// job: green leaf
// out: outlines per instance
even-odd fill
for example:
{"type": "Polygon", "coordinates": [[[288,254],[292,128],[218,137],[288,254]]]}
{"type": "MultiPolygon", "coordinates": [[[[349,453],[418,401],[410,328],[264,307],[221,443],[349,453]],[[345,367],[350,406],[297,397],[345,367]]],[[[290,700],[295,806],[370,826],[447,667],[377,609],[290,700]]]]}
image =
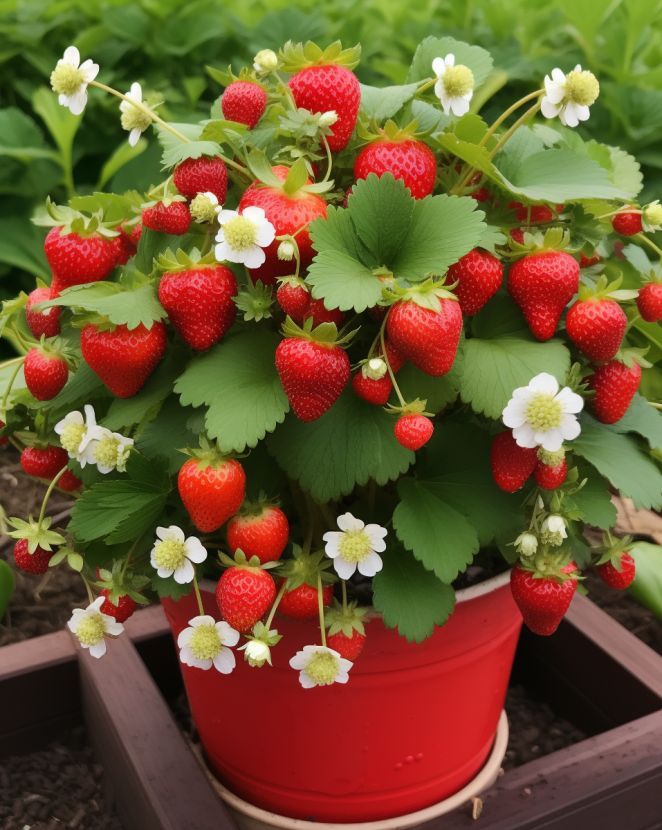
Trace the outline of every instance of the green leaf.
{"type": "Polygon", "coordinates": [[[580,479],[586,477],[586,482],[582,489],[567,499],[580,511],[583,521],[590,525],[604,529],[612,528],[616,521],[617,515],[616,508],[612,502],[607,481],[591,466],[585,469],[580,467],[580,479]]]}
{"type": "Polygon", "coordinates": [[[170,125],[189,140],[184,141],[169,131],[157,126],[157,132],[159,141],[163,147],[162,162],[163,169],[169,169],[188,158],[198,158],[202,156],[217,156],[222,150],[216,141],[201,140],[200,137],[204,128],[201,124],[176,123],[170,125]]]}
{"type": "Polygon", "coordinates": [[[189,427],[189,422],[195,411],[181,405],[178,398],[173,395],[165,401],[155,418],[148,423],[136,440],[136,448],[149,458],[163,458],[167,460],[168,469],[171,474],[177,471],[185,461],[185,457],[181,450],[198,444],[197,436],[189,427]]]}
{"type": "Polygon", "coordinates": [[[379,177],[373,173],[354,185],[348,204],[348,209],[356,234],[367,254],[366,264],[384,265],[395,261],[399,250],[412,230],[411,222],[416,202],[402,181],[394,178],[390,173],[379,177]]]}
{"type": "Polygon", "coordinates": [[[658,618],[662,620],[662,546],[643,542],[638,542],[629,549],[636,563],[636,576],[629,590],[630,594],[641,604],[650,609],[658,618]]]}
{"type": "Polygon", "coordinates": [[[662,505],[662,473],[657,465],[639,450],[635,442],[629,437],[614,432],[596,421],[585,413],[581,420],[582,430],[580,436],[572,442],[572,450],[592,464],[620,493],[631,498],[637,507],[659,509],[662,505]]]}
{"type": "Polygon", "coordinates": [[[15,583],[13,569],[2,559],[0,559],[0,620],[2,620],[14,590],[15,583]]]}
{"type": "Polygon", "coordinates": [[[450,583],[470,564],[479,548],[479,541],[474,529],[464,516],[448,505],[439,495],[434,485],[404,477],[398,484],[398,493],[400,501],[393,514],[393,526],[398,537],[405,547],[443,582],[450,583]]]}
{"type": "Polygon", "coordinates": [[[437,38],[432,36],[424,39],[416,50],[407,78],[408,81],[420,81],[432,77],[432,61],[437,57],[445,58],[449,53],[454,55],[456,64],[464,64],[470,68],[474,76],[474,84],[476,88],[484,82],[492,70],[493,62],[489,52],[477,46],[473,46],[450,37],[437,38]]]}
{"type": "Polygon", "coordinates": [[[222,452],[242,452],[248,447],[253,447],[279,424],[283,422],[289,406],[275,367],[274,353],[280,339],[278,335],[267,330],[250,329],[230,337],[204,355],[194,358],[175,384],[175,391],[179,394],[182,405],[206,406],[205,423],[208,434],[217,441],[222,452]]]}
{"type": "Polygon", "coordinates": [[[48,147],[39,128],[31,118],[16,107],[11,107],[4,109],[0,109],[0,156],[11,158],[26,163],[36,159],[45,158],[57,161],[59,156],[54,151],[48,147]]]}
{"type": "Polygon", "coordinates": [[[32,106],[34,110],[42,119],[60,151],[62,166],[71,168],[73,144],[74,138],[82,122],[82,118],[72,115],[67,109],[59,104],[57,97],[49,88],[42,86],[35,91],[32,98],[32,106]]]}
{"type": "MultiPolygon", "coordinates": [[[[425,409],[437,414],[458,397],[459,387],[461,358],[458,354],[450,372],[441,377],[435,377],[428,375],[408,362],[397,374],[397,382],[405,400],[412,400],[418,398],[427,401],[425,409]]],[[[395,391],[391,402],[395,403],[395,391]]]]}
{"type": "Polygon", "coordinates": [[[165,234],[143,227],[136,254],[132,261],[133,266],[141,273],[148,274],[152,272],[155,258],[169,249],[175,251],[182,246],[182,236],[165,234]]]}
{"type": "Polygon", "coordinates": [[[48,306],[60,306],[76,308],[95,313],[106,318],[115,325],[127,325],[128,329],[133,329],[141,325],[151,328],[153,323],[166,317],[166,313],[158,301],[156,290],[152,283],[146,282],[132,289],[125,289],[121,284],[102,281],[65,289],[58,298],[48,301],[48,306]]]}
{"type": "Polygon", "coordinates": [[[507,336],[488,340],[475,338],[466,341],[462,366],[460,393],[463,401],[470,404],[475,412],[494,419],[499,419],[515,388],[527,385],[531,378],[542,372],[549,372],[561,383],[565,380],[570,364],[570,355],[566,347],[557,340],[540,343],[518,337],[507,336]]]}
{"type": "Polygon", "coordinates": [[[360,399],[347,389],[326,415],[311,423],[302,423],[291,414],[268,441],[268,448],[284,471],[293,478],[319,502],[334,500],[352,492],[356,485],[364,485],[372,478],[381,486],[403,474],[414,461],[414,454],[399,445],[393,435],[394,418],[383,410],[360,399]]]}
{"type": "Polygon", "coordinates": [[[407,85],[389,86],[380,88],[371,86],[361,85],[361,109],[366,116],[380,123],[395,116],[402,108],[408,102],[412,99],[418,86],[417,82],[407,85]]]}
{"type": "Polygon", "coordinates": [[[386,626],[398,629],[399,634],[411,642],[421,642],[433,633],[435,625],[441,625],[448,619],[455,605],[455,595],[452,587],[440,581],[418,561],[398,545],[390,545],[384,557],[384,568],[373,578],[373,605],[381,613],[386,626]]]}
{"type": "Polygon", "coordinates": [[[323,299],[327,308],[338,308],[345,312],[352,309],[359,313],[376,304],[381,297],[383,284],[379,280],[369,269],[346,253],[332,250],[325,250],[316,255],[309,269],[306,281],[312,288],[313,298],[323,299]]]}
{"type": "Polygon", "coordinates": [[[31,224],[25,216],[17,215],[0,218],[0,262],[13,266],[35,276],[46,278],[51,273],[43,252],[44,233],[42,229],[31,224]]]}
{"type": "Polygon", "coordinates": [[[102,190],[105,186],[122,167],[143,153],[148,148],[148,143],[144,138],[140,138],[134,146],[129,145],[128,141],[123,141],[115,150],[106,161],[102,167],[96,187],[97,190],[102,190]]]}
{"type": "Polygon", "coordinates": [[[652,449],[662,448],[662,413],[658,411],[642,395],[636,394],[625,415],[619,421],[612,425],[605,427],[619,433],[635,432],[644,437],[648,442],[652,449]]]}

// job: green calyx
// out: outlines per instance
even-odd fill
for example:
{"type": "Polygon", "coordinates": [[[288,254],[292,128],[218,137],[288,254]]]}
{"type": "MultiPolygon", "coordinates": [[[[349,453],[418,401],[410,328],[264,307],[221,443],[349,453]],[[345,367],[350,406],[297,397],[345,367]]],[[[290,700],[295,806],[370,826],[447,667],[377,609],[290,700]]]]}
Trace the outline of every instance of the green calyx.
{"type": "Polygon", "coordinates": [[[333,584],[336,580],[335,576],[330,572],[331,562],[322,550],[311,553],[304,550],[298,545],[294,544],[291,559],[279,564],[278,569],[278,574],[287,580],[287,589],[292,590],[304,584],[316,588],[318,584],[318,576],[324,585],[333,584]]]}
{"type": "Polygon", "coordinates": [[[50,529],[52,521],[52,517],[46,517],[40,522],[34,521],[31,517],[26,521],[16,517],[11,517],[7,520],[9,525],[15,529],[6,535],[18,540],[24,539],[28,541],[28,551],[31,555],[39,547],[47,551],[51,551],[54,547],[65,543],[65,538],[60,534],[50,529]]]}
{"type": "Polygon", "coordinates": [[[552,579],[560,583],[570,580],[579,580],[583,578],[576,568],[568,569],[571,562],[567,553],[562,551],[550,552],[544,545],[542,551],[531,557],[527,557],[526,561],[520,560],[519,567],[530,572],[536,579],[552,579]]]}
{"type": "Polygon", "coordinates": [[[215,442],[210,441],[205,435],[200,437],[200,445],[196,448],[184,448],[179,451],[198,462],[198,468],[202,470],[209,466],[217,468],[229,461],[230,455],[221,452],[215,442]]]}
{"type": "Polygon", "coordinates": [[[261,563],[258,557],[254,555],[248,558],[242,550],[238,548],[231,557],[222,550],[218,555],[220,563],[226,567],[236,567],[251,570],[270,570],[278,566],[278,562],[273,562],[261,563]]]}
{"type": "Polygon", "coordinates": [[[355,631],[364,636],[365,634],[365,617],[369,609],[359,607],[355,601],[348,603],[345,609],[335,598],[332,607],[325,611],[325,625],[328,630],[328,635],[333,635],[337,633],[342,633],[348,637],[352,637],[355,631]]]}
{"type": "Polygon", "coordinates": [[[622,275],[610,282],[605,274],[601,274],[593,287],[582,283],[579,293],[579,299],[582,301],[598,301],[604,299],[610,299],[618,301],[626,301],[636,299],[638,292],[637,290],[620,289],[623,279],[622,275]]]}
{"type": "Polygon", "coordinates": [[[441,309],[440,299],[457,301],[457,297],[451,290],[457,283],[452,283],[449,287],[445,283],[445,278],[430,277],[422,282],[403,286],[396,281],[388,284],[382,289],[383,302],[390,305],[399,301],[411,301],[423,308],[437,312],[441,309]]]}
{"type": "Polygon", "coordinates": [[[314,183],[310,181],[310,175],[306,158],[300,158],[290,167],[287,175],[284,180],[275,174],[272,168],[272,164],[267,157],[263,150],[253,149],[247,157],[247,165],[254,178],[263,185],[281,191],[291,198],[310,193],[317,194],[322,194],[332,189],[334,184],[332,180],[325,182],[314,183]]]}
{"type": "Polygon", "coordinates": [[[282,69],[286,72],[293,73],[306,67],[327,65],[331,64],[340,65],[353,69],[359,62],[362,48],[358,44],[344,50],[340,41],[336,41],[323,49],[310,40],[304,44],[288,41],[279,52],[279,57],[282,69]]]}
{"type": "Polygon", "coordinates": [[[125,560],[115,560],[112,565],[112,571],[104,568],[98,570],[98,579],[93,583],[98,589],[108,590],[108,598],[110,602],[116,605],[123,596],[128,596],[139,604],[146,605],[150,602],[141,592],[150,582],[149,577],[138,575],[125,570],[125,560]]]}
{"type": "Polygon", "coordinates": [[[259,280],[255,283],[249,282],[240,290],[238,295],[233,298],[236,306],[243,314],[244,320],[258,322],[261,320],[271,318],[274,299],[271,286],[265,284],[259,280]]]}
{"type": "Polygon", "coordinates": [[[558,251],[574,252],[575,249],[570,247],[570,234],[563,227],[555,226],[543,231],[524,231],[524,243],[519,243],[510,236],[509,247],[510,255],[507,251],[502,255],[518,258],[525,254],[558,251]]]}
{"type": "Polygon", "coordinates": [[[367,124],[361,124],[357,131],[360,138],[365,141],[371,143],[385,140],[391,142],[402,142],[413,139],[422,134],[418,129],[418,122],[413,120],[403,127],[399,126],[395,121],[389,119],[381,126],[374,120],[367,124]]]}
{"type": "Polygon", "coordinates": [[[169,249],[159,255],[155,262],[158,269],[164,272],[175,272],[206,267],[217,267],[219,263],[215,258],[213,252],[202,255],[199,249],[194,247],[190,251],[186,251],[179,249],[175,252],[169,249]]]}
{"type": "Polygon", "coordinates": [[[386,407],[389,413],[397,416],[414,414],[421,415],[428,417],[434,417],[434,413],[426,411],[427,401],[417,398],[412,401],[399,406],[388,404],[386,407]]]}
{"type": "Polygon", "coordinates": [[[620,349],[614,359],[624,364],[630,368],[636,365],[646,369],[652,368],[653,364],[644,357],[649,352],[649,347],[641,348],[628,347],[626,348],[620,349]]]}
{"type": "Polygon", "coordinates": [[[342,337],[338,337],[338,329],[334,323],[324,322],[313,328],[313,321],[310,317],[305,320],[302,326],[297,325],[288,315],[282,327],[282,333],[285,338],[293,338],[304,339],[322,346],[329,348],[348,345],[356,333],[356,331],[350,332],[342,337]]]}
{"type": "Polygon", "coordinates": [[[88,216],[68,206],[59,206],[47,196],[46,203],[46,214],[41,214],[33,218],[33,224],[45,227],[61,227],[61,235],[74,233],[81,237],[100,236],[111,239],[119,235],[119,231],[109,223],[105,221],[103,209],[97,210],[88,216]]]}
{"type": "Polygon", "coordinates": [[[598,549],[598,559],[593,563],[597,566],[608,563],[612,564],[620,573],[622,556],[629,551],[633,543],[632,537],[627,535],[615,540],[609,531],[603,535],[602,545],[598,549]]]}
{"type": "Polygon", "coordinates": [[[562,447],[560,450],[553,452],[548,451],[540,447],[537,452],[537,455],[540,462],[548,466],[555,467],[561,464],[565,458],[565,451],[562,447]]]}

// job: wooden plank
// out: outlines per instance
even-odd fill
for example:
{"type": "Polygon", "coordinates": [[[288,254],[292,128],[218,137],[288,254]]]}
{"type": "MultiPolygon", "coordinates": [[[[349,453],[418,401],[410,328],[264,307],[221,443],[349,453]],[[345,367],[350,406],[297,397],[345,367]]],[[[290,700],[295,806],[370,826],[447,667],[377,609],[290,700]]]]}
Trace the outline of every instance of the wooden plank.
{"type": "Polygon", "coordinates": [[[103,661],[96,661],[85,652],[79,655],[84,714],[90,739],[97,754],[103,761],[118,812],[126,830],[235,830],[235,826],[201,770],[157,688],[129,637],[115,640],[103,661]]]}

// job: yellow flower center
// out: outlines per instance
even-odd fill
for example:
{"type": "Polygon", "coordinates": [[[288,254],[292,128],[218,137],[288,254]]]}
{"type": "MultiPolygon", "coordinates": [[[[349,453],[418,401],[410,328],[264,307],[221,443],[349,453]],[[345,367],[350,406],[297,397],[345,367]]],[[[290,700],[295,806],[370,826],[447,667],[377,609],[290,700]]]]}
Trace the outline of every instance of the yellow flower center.
{"type": "Polygon", "coordinates": [[[216,207],[205,193],[198,193],[190,203],[190,212],[196,222],[201,223],[208,223],[213,221],[216,216],[216,207]]]}
{"type": "Polygon", "coordinates": [[[339,543],[339,547],[342,558],[349,562],[359,562],[366,558],[372,551],[370,539],[363,529],[358,530],[345,531],[339,543]]]}
{"type": "Polygon", "coordinates": [[[563,413],[561,404],[552,395],[544,393],[538,393],[531,398],[526,410],[526,420],[536,432],[544,432],[559,427],[561,423],[561,418],[563,413]]]}
{"type": "Polygon", "coordinates": [[[105,625],[101,615],[99,612],[85,616],[78,624],[75,634],[80,643],[84,646],[92,646],[102,641],[105,633],[105,625]]]}
{"type": "Polygon", "coordinates": [[[232,219],[223,226],[224,236],[225,240],[232,249],[239,251],[248,249],[255,245],[257,240],[257,227],[253,222],[242,216],[238,216],[232,219]]]}
{"type": "Polygon", "coordinates": [[[60,438],[60,442],[62,446],[67,452],[72,454],[77,452],[84,437],[86,432],[86,426],[81,423],[71,423],[64,428],[60,438]]]}
{"type": "Polygon", "coordinates": [[[112,436],[108,436],[101,439],[96,445],[94,451],[94,455],[95,461],[103,466],[113,468],[117,465],[119,444],[118,440],[112,436]]]}
{"type": "Polygon", "coordinates": [[[448,67],[443,76],[443,85],[448,96],[452,98],[464,96],[472,90],[474,85],[474,77],[470,68],[465,65],[459,64],[459,65],[448,67]]]}
{"type": "Polygon", "coordinates": [[[171,539],[158,542],[155,547],[154,558],[157,566],[166,569],[175,571],[183,564],[186,558],[184,543],[171,539]]]}
{"type": "Polygon", "coordinates": [[[55,93],[70,96],[77,92],[80,87],[84,82],[84,76],[80,69],[73,66],[60,60],[52,72],[50,78],[51,87],[55,93]]]}
{"type": "Polygon", "coordinates": [[[201,660],[214,659],[220,652],[222,648],[222,643],[217,630],[214,624],[204,624],[194,628],[194,632],[189,642],[189,646],[195,658],[201,660]]]}
{"type": "Polygon", "coordinates": [[[600,89],[599,83],[596,77],[589,70],[573,70],[567,75],[565,83],[565,90],[567,99],[573,103],[585,106],[591,106],[598,97],[600,89]]]}
{"type": "Polygon", "coordinates": [[[138,128],[142,133],[150,126],[152,119],[148,113],[132,103],[121,112],[121,125],[124,130],[131,131],[138,128]]]}
{"type": "Polygon", "coordinates": [[[329,685],[334,682],[339,670],[339,663],[337,658],[328,652],[321,651],[314,654],[308,663],[305,669],[305,673],[318,685],[329,685]]]}
{"type": "Polygon", "coordinates": [[[565,453],[562,449],[554,452],[548,451],[540,447],[537,452],[538,458],[543,464],[550,466],[555,467],[561,464],[565,457],[565,453]]]}

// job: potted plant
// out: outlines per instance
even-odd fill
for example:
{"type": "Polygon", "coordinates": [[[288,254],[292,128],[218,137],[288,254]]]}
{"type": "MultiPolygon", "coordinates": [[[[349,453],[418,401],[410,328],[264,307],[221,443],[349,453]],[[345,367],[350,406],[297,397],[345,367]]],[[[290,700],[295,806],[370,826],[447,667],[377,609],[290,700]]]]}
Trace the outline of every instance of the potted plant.
{"type": "Polygon", "coordinates": [[[136,82],[125,94],[97,80],[99,67],[70,46],[50,77],[60,103],[79,116],[91,90],[116,96],[129,144],[153,126],[163,147],[164,180],[147,192],[83,194],[39,214],[53,281],[4,304],[1,324],[25,353],[3,367],[2,435],[20,449],[24,470],[49,484],[38,517],[12,518],[16,565],[35,574],[65,563],[79,572],[89,592],[89,607],[74,610],[69,627],[84,649],[99,658],[137,606],[160,596],[176,640],[191,707],[210,765],[234,793],[267,810],[290,817],[341,822],[387,819],[413,813],[446,799],[478,775],[494,743],[521,621],[541,636],[554,633],[589,567],[618,589],[634,578],[627,540],[613,538],[612,488],[647,506],[660,506],[662,475],[648,448],[660,426],[653,361],[659,357],[660,251],[648,234],[662,227],[662,206],[635,202],[642,183],[637,162],[622,150],[582,139],[576,130],[599,95],[599,82],[589,70],[553,68],[543,84],[488,123],[477,112],[489,95],[492,61],[486,50],[447,38],[427,38],[416,50],[406,84],[381,89],[360,85],[353,72],[360,50],[287,43],[278,54],[264,49],[241,74],[209,70],[226,88],[203,123],[172,123],[136,82]],[[72,492],[76,499],[67,527],[51,528],[45,509],[55,487],[72,492]],[[586,523],[604,530],[604,544],[591,549],[581,533],[586,523]]]}

